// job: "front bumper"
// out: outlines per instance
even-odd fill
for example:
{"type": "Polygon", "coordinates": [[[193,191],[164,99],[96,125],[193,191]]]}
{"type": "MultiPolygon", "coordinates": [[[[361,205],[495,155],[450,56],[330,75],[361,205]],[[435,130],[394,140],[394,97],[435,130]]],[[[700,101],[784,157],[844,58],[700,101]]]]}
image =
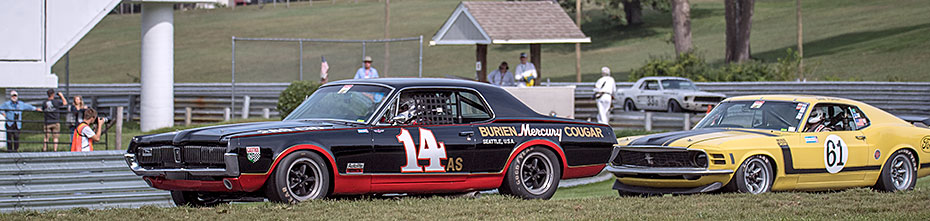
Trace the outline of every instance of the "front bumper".
{"type": "Polygon", "coordinates": [[[723,184],[720,182],[714,182],[710,184],[696,187],[688,188],[660,188],[637,186],[623,184],[618,179],[613,186],[613,189],[624,192],[647,194],[685,194],[704,193],[714,191],[719,189],[723,187],[723,184]]]}
{"type": "Polygon", "coordinates": [[[195,176],[222,176],[235,177],[240,175],[238,164],[238,158],[236,153],[225,153],[224,156],[225,168],[181,168],[159,169],[147,169],[140,166],[136,160],[135,154],[128,154],[124,154],[125,159],[130,168],[136,175],[143,176],[166,176],[170,173],[186,173],[195,176]]]}
{"type": "Polygon", "coordinates": [[[621,177],[631,175],[647,175],[670,176],[701,176],[712,175],[731,174],[735,171],[726,169],[720,170],[711,170],[703,168],[668,168],[648,167],[644,167],[624,165],[609,165],[606,170],[618,177],[621,177]]]}
{"type": "Polygon", "coordinates": [[[718,103],[700,102],[685,102],[682,106],[683,109],[691,111],[697,111],[701,112],[706,111],[712,106],[717,104],[718,103]]]}

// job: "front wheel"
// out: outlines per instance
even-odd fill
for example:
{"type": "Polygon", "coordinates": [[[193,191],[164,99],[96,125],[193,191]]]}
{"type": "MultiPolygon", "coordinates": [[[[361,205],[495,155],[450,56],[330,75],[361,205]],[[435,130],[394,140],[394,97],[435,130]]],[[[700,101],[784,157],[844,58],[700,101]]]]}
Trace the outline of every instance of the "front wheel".
{"type": "Polygon", "coordinates": [[[547,149],[539,147],[529,147],[519,153],[509,165],[504,182],[500,188],[500,192],[525,199],[548,199],[553,196],[558,186],[561,176],[561,165],[553,152],[547,149]]]}
{"type": "Polygon", "coordinates": [[[305,201],[315,199],[321,199],[327,196],[330,188],[330,171],[323,160],[318,154],[307,151],[299,151],[287,155],[275,169],[271,177],[269,178],[265,188],[268,199],[273,202],[287,203],[294,204],[305,201]]]}
{"type": "Polygon", "coordinates": [[[673,113],[682,111],[680,104],[675,100],[670,100],[669,99],[667,112],[673,113]]]}
{"type": "Polygon", "coordinates": [[[215,196],[211,196],[207,194],[199,192],[187,191],[170,191],[170,194],[173,201],[177,206],[202,207],[213,207],[226,202],[215,196]]]}
{"type": "Polygon", "coordinates": [[[765,193],[770,191],[774,180],[774,176],[771,164],[767,158],[758,155],[751,157],[742,163],[735,173],[729,184],[725,188],[730,191],[735,192],[757,194],[765,193]]]}
{"type": "Polygon", "coordinates": [[[910,190],[914,188],[916,181],[916,161],[912,153],[906,150],[900,150],[891,155],[891,156],[886,162],[882,170],[878,181],[873,188],[878,190],[890,192],[895,192],[899,191],[910,190]]]}
{"type": "Polygon", "coordinates": [[[625,112],[626,111],[636,111],[635,103],[630,99],[626,99],[623,107],[625,112]]]}

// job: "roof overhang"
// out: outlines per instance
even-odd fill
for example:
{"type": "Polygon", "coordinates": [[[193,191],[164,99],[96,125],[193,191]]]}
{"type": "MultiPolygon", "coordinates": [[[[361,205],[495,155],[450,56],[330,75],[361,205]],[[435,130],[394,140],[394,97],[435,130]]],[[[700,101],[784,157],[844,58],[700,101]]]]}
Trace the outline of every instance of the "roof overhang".
{"type": "MultiPolygon", "coordinates": [[[[477,21],[468,11],[464,4],[460,3],[452,14],[430,41],[428,45],[464,45],[487,44],[493,43],[490,37],[481,27],[477,21]],[[469,31],[481,34],[479,38],[463,39],[445,39],[449,31],[453,30],[453,25],[458,24],[455,22],[466,22],[475,28],[472,30],[458,30],[461,31],[469,31]],[[463,21],[459,21],[463,15],[467,20],[463,21]]],[[[470,29],[468,26],[464,28],[470,29]]]]}

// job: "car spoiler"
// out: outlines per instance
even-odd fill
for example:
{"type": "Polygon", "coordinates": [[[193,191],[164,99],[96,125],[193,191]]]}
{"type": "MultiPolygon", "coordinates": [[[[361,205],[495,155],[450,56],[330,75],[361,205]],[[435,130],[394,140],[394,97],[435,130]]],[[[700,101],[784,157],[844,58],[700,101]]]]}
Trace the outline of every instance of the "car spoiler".
{"type": "Polygon", "coordinates": [[[930,117],[926,116],[898,116],[899,118],[908,122],[912,124],[919,122],[924,124],[930,126],[930,117]]]}

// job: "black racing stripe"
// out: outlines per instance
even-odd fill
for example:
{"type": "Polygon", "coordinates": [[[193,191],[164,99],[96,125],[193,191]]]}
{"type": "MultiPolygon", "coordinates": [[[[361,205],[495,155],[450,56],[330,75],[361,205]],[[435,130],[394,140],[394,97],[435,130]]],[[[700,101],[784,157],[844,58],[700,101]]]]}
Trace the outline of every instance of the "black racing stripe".
{"type": "Polygon", "coordinates": [[[720,132],[726,130],[720,129],[696,129],[698,130],[681,131],[664,133],[649,135],[639,138],[629,143],[629,145],[652,145],[656,146],[665,145],[675,140],[681,139],[687,137],[700,135],[704,134],[720,132]]]}
{"type": "Polygon", "coordinates": [[[923,163],[925,164],[920,164],[920,169],[930,168],[930,163],[923,163]]]}
{"type": "MultiPolygon", "coordinates": [[[[780,144],[783,155],[784,167],[786,174],[805,174],[826,173],[830,173],[824,168],[800,169],[795,169],[793,165],[793,160],[790,148],[788,144],[787,143],[780,144]]],[[[882,167],[878,166],[862,166],[858,167],[846,167],[841,170],[840,173],[845,172],[861,171],[874,170],[878,170],[882,167]]]]}

